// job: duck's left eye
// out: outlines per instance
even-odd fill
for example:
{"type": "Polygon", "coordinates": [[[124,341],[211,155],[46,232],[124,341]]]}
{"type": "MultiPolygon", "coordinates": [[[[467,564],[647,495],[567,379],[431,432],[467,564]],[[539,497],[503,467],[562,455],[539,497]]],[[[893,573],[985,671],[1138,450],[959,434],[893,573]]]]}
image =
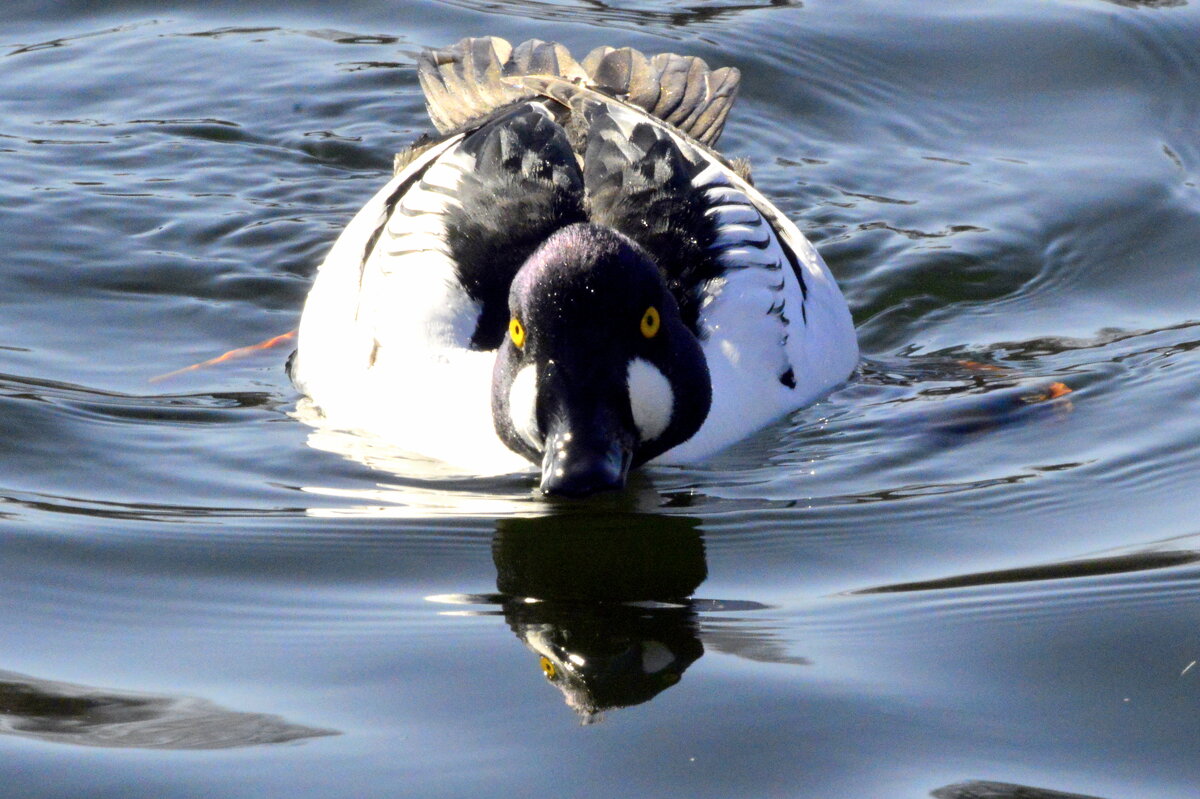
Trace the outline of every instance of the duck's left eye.
{"type": "Polygon", "coordinates": [[[640,330],[643,336],[648,339],[652,338],[658,333],[661,323],[660,315],[658,311],[654,306],[650,306],[646,310],[641,319],[640,326],[640,330]]]}
{"type": "Polygon", "coordinates": [[[517,318],[513,317],[510,322],[509,329],[509,333],[514,344],[518,349],[523,348],[526,334],[523,326],[517,318]]]}
{"type": "Polygon", "coordinates": [[[540,665],[546,677],[552,680],[556,677],[557,673],[555,665],[549,658],[542,656],[540,659],[540,665]]]}

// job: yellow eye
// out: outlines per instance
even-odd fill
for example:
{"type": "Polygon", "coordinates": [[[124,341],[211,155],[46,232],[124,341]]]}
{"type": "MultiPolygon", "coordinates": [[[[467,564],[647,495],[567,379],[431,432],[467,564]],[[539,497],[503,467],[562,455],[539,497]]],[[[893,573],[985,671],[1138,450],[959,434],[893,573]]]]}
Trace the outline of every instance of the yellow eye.
{"type": "Polygon", "coordinates": [[[661,323],[659,312],[655,307],[651,306],[646,309],[640,323],[640,330],[643,336],[648,339],[652,338],[658,333],[661,323]]]}
{"type": "Polygon", "coordinates": [[[548,658],[543,655],[540,659],[540,664],[545,676],[549,679],[553,679],[556,675],[556,668],[553,662],[548,658]]]}
{"type": "Polygon", "coordinates": [[[515,316],[510,320],[509,331],[510,336],[515,346],[520,349],[524,345],[526,333],[524,328],[520,321],[515,316]]]}

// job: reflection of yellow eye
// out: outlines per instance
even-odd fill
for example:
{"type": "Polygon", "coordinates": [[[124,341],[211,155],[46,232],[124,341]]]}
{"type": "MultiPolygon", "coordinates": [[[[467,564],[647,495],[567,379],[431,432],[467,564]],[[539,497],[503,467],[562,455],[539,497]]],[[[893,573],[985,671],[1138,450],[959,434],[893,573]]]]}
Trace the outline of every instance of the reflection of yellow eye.
{"type": "Polygon", "coordinates": [[[642,335],[648,339],[654,337],[658,332],[660,327],[661,321],[658,310],[655,307],[651,306],[646,309],[640,323],[640,328],[642,335]]]}
{"type": "Polygon", "coordinates": [[[525,329],[519,320],[515,316],[510,320],[509,331],[512,341],[517,348],[523,348],[525,340],[525,329]]]}
{"type": "Polygon", "coordinates": [[[553,662],[548,658],[543,655],[540,659],[541,668],[548,679],[554,679],[556,675],[556,668],[553,662]]]}

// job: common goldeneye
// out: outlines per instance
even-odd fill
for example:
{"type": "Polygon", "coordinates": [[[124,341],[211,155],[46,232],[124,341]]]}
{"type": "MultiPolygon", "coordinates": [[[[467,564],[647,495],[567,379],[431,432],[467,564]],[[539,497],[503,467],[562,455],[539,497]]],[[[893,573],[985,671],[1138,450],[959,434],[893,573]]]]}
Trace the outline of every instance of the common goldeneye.
{"type": "Polygon", "coordinates": [[[629,469],[651,460],[678,463],[699,460],[786,413],[819,399],[851,374],[859,353],[847,304],[819,254],[788,219],[751,185],[745,168],[714,151],[741,77],[735,68],[710,70],[700,58],[601,47],[577,63],[561,44],[530,40],[516,47],[490,36],[468,39],[420,57],[419,77],[438,136],[397,155],[395,175],[350,222],[321,266],[304,308],[289,374],[331,426],[368,432],[412,453],[488,472],[536,463],[545,494],[582,495],[623,485],[629,469]]]}

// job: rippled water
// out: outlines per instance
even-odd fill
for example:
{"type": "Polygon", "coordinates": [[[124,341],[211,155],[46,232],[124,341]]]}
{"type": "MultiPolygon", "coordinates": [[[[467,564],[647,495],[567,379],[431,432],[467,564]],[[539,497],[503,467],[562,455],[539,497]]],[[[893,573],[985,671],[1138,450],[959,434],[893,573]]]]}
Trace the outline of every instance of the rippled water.
{"type": "Polygon", "coordinates": [[[265,796],[1028,797],[1193,797],[1200,782],[1200,491],[1196,453],[1200,434],[1200,10],[1184,2],[715,2],[532,0],[363,3],[342,11],[317,2],[96,3],[9,3],[0,31],[0,453],[0,771],[10,796],[265,796]],[[389,174],[391,154],[426,128],[413,64],[419,48],[481,33],[560,40],[579,52],[603,43],[691,53],[742,69],[745,83],[723,149],[752,158],[757,182],[815,241],[848,294],[864,350],[862,373],[831,397],[697,468],[647,470],[621,495],[550,505],[535,497],[531,475],[484,479],[417,469],[361,441],[315,432],[293,417],[297,398],[282,370],[286,346],[151,383],[151,378],[294,329],[311,274],[339,228],[389,174]]]}

